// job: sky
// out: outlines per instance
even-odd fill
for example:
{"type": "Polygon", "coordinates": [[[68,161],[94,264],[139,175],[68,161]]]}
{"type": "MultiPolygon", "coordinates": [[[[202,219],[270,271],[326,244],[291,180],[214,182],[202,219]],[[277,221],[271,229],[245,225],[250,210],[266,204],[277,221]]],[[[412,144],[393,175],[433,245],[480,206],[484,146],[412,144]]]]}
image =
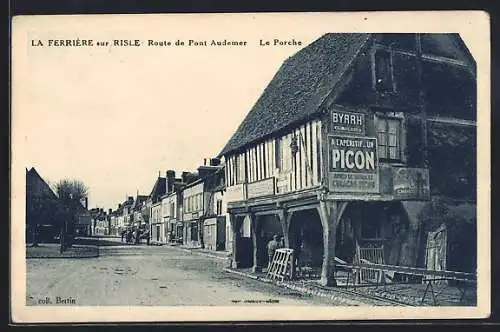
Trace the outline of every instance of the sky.
{"type": "MultiPolygon", "coordinates": [[[[149,194],[158,175],[165,176],[166,170],[174,169],[179,177],[183,170],[194,171],[207,158],[216,157],[257,100],[284,60],[327,32],[338,30],[340,25],[330,17],[315,17],[299,15],[276,16],[271,20],[265,15],[229,15],[225,17],[188,15],[153,16],[147,19],[124,15],[111,18],[95,17],[65,18],[21,22],[13,58],[13,134],[17,143],[15,153],[25,168],[35,167],[45,180],[52,183],[65,178],[82,180],[89,188],[89,207],[116,208],[128,195],[149,194]],[[139,39],[144,45],[139,47],[47,47],[48,39],[77,39],[108,41],[115,39],[139,39]],[[246,41],[247,46],[215,47],[206,46],[160,47],[146,47],[148,39],[157,41],[196,40],[231,40],[246,41]],[[276,39],[300,41],[302,45],[282,45],[260,46],[260,41],[276,39]],[[32,46],[39,39],[45,46],[32,46]]],[[[349,32],[363,27],[363,17],[353,22],[349,32]]]]}

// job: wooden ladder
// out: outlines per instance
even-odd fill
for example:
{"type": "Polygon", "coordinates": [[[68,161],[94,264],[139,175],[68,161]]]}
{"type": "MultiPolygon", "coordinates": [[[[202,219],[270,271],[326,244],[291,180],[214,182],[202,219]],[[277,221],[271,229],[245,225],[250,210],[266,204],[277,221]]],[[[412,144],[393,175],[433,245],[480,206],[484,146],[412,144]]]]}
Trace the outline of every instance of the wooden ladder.
{"type": "Polygon", "coordinates": [[[276,249],[273,258],[268,271],[266,277],[271,280],[277,280],[284,281],[286,277],[287,279],[291,279],[292,271],[293,256],[294,250],[287,248],[276,249]]]}

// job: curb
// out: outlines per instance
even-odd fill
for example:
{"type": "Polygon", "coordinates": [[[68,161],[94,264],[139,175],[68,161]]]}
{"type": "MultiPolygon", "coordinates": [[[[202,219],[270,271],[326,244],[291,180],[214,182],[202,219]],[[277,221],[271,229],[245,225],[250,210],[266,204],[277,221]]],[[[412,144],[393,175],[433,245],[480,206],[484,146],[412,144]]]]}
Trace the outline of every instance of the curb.
{"type": "Polygon", "coordinates": [[[231,258],[229,257],[224,257],[214,254],[212,254],[204,252],[199,252],[195,251],[198,249],[191,249],[174,246],[168,246],[169,248],[173,248],[179,250],[193,254],[200,255],[198,256],[203,256],[217,259],[222,260],[227,260],[231,258]]]}
{"type": "Polygon", "coordinates": [[[27,252],[26,255],[26,259],[78,259],[95,258],[100,257],[100,251],[98,246],[90,245],[78,245],[78,247],[83,248],[87,248],[96,249],[91,252],[80,255],[71,254],[71,255],[64,256],[64,252],[61,256],[57,250],[57,256],[46,255],[34,256],[30,256],[27,252]]]}
{"type": "Polygon", "coordinates": [[[230,273],[236,274],[241,276],[265,282],[271,282],[267,279],[261,278],[258,276],[243,272],[239,271],[229,268],[224,268],[223,271],[230,273]]]}

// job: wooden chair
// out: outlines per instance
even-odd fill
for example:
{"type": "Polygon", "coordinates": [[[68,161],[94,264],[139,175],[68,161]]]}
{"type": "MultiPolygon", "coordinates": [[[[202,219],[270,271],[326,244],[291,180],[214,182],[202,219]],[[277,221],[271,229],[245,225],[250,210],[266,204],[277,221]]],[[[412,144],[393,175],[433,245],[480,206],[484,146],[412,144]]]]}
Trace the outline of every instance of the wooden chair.
{"type": "MultiPolygon", "coordinates": [[[[382,245],[375,247],[360,247],[358,243],[356,243],[356,251],[354,261],[356,264],[365,263],[381,264],[385,264],[384,257],[384,246],[382,245]]],[[[373,283],[377,284],[383,282],[384,274],[382,270],[378,270],[363,268],[356,270],[356,277],[355,279],[357,284],[373,283]]]]}

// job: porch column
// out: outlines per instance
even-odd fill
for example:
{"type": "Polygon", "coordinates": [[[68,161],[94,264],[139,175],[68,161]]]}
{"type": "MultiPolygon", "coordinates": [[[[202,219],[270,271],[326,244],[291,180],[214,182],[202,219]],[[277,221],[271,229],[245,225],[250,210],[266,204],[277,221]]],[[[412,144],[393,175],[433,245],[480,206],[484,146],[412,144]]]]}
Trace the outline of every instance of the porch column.
{"type": "Polygon", "coordinates": [[[259,238],[258,231],[260,223],[259,217],[251,213],[248,216],[250,220],[251,228],[251,233],[253,249],[253,264],[252,271],[255,272],[260,272],[261,268],[259,260],[259,254],[260,252],[259,247],[260,243],[259,238]]]}
{"type": "Polygon", "coordinates": [[[290,248],[290,229],[289,227],[292,214],[293,213],[288,213],[287,214],[285,210],[280,210],[277,214],[277,216],[281,225],[284,238],[284,244],[286,248],[290,248]]]}
{"type": "MultiPolygon", "coordinates": [[[[292,244],[291,241],[292,237],[290,227],[291,220],[293,216],[293,211],[291,212],[287,212],[283,209],[284,210],[280,210],[277,214],[282,228],[284,239],[284,244],[286,248],[290,248],[294,249],[296,248],[292,248],[292,244]]],[[[295,279],[296,261],[297,258],[295,253],[294,255],[291,264],[291,276],[290,274],[291,279],[295,279]]]]}
{"type": "Polygon", "coordinates": [[[324,286],[335,286],[336,282],[334,274],[335,270],[335,257],[336,231],[337,227],[343,213],[347,205],[347,202],[337,201],[320,201],[320,205],[317,207],[323,228],[323,243],[324,249],[321,276],[321,284],[324,286]]]}
{"type": "Polygon", "coordinates": [[[238,219],[235,215],[230,213],[229,216],[233,237],[232,252],[232,258],[231,267],[234,268],[239,268],[239,260],[238,262],[237,257],[239,238],[239,230],[241,226],[241,220],[238,219]]]}

